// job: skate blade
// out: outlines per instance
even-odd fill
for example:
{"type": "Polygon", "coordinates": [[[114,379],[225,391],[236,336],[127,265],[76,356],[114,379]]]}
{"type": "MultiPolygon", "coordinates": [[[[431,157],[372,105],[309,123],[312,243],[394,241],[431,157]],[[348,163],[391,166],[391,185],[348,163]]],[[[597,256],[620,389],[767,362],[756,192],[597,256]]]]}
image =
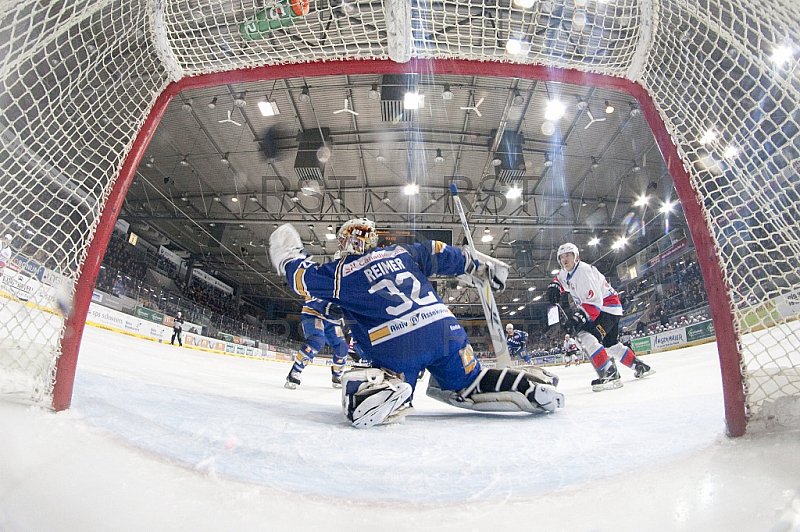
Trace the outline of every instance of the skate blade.
{"type": "Polygon", "coordinates": [[[635,378],[640,379],[642,379],[648,376],[650,376],[656,373],[656,371],[652,369],[651,369],[646,372],[643,373],[637,377],[635,378]]]}
{"type": "Polygon", "coordinates": [[[297,384],[286,381],[284,385],[285,388],[290,389],[295,389],[297,388],[297,384]]]}
{"type": "Polygon", "coordinates": [[[341,389],[342,387],[341,383],[332,383],[332,387],[336,389],[341,389]]]}
{"type": "Polygon", "coordinates": [[[623,384],[620,379],[607,383],[595,385],[592,385],[592,391],[597,392],[609,390],[621,388],[623,384]]]}

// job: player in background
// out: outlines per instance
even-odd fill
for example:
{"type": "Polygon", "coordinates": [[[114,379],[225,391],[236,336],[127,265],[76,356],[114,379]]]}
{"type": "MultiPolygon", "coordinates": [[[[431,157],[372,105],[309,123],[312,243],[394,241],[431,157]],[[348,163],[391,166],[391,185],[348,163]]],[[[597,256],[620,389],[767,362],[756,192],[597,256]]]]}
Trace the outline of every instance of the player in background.
{"type": "Polygon", "coordinates": [[[622,327],[620,335],[620,343],[621,343],[627,347],[631,347],[632,337],[631,333],[624,327],[622,327]]]}
{"type": "Polygon", "coordinates": [[[12,235],[6,234],[0,243],[0,268],[2,268],[9,263],[12,255],[11,243],[13,239],[12,235]]]}
{"type": "Polygon", "coordinates": [[[568,334],[566,334],[563,346],[565,362],[565,367],[569,367],[570,363],[574,359],[575,366],[580,364],[580,349],[578,345],[577,341],[568,334]]]}
{"type": "Polygon", "coordinates": [[[310,296],[306,300],[301,312],[301,323],[305,338],[306,344],[297,354],[284,386],[290,389],[295,389],[301,382],[300,374],[326,344],[330,345],[333,351],[333,363],[331,368],[333,388],[341,388],[341,377],[344,370],[348,349],[342,328],[341,317],[341,311],[336,305],[310,296]]]}
{"type": "Polygon", "coordinates": [[[177,339],[179,346],[183,347],[181,337],[184,321],[182,317],[182,312],[178,311],[176,316],[173,321],[173,333],[171,339],[171,345],[174,345],[174,341],[177,339]]]}
{"type": "Polygon", "coordinates": [[[342,377],[342,406],[345,417],[357,428],[400,420],[411,411],[411,399],[421,370],[427,369],[430,373],[427,395],[451,405],[476,410],[553,412],[563,404],[563,395],[532,372],[509,369],[483,369],[475,356],[463,328],[437,295],[428,279],[432,275],[455,276],[465,274],[485,280],[494,288],[503,289],[509,266],[485,255],[435,241],[376,249],[377,233],[371,220],[360,218],[344,223],[338,233],[338,253],[333,261],[321,265],[314,262],[303,248],[299,234],[289,223],[279,227],[270,237],[270,258],[278,273],[285,275],[290,287],[299,295],[327,300],[340,306],[353,336],[374,367],[349,370],[342,377]]]}
{"type": "Polygon", "coordinates": [[[561,268],[547,289],[548,301],[552,304],[560,304],[562,293],[569,292],[578,307],[566,321],[565,327],[568,332],[576,335],[581,347],[592,363],[598,374],[598,379],[592,381],[593,391],[599,391],[621,387],[622,383],[614,359],[633,369],[636,378],[642,378],[655,372],[649,366],[636,357],[633,351],[619,342],[618,323],[624,312],[617,293],[598,270],[593,266],[580,260],[578,247],[571,243],[565,243],[558,248],[557,257],[561,268]]]}
{"type": "Polygon", "coordinates": [[[507,344],[510,356],[516,356],[524,360],[526,364],[532,364],[531,358],[527,350],[526,344],[528,339],[528,333],[520,330],[515,330],[513,324],[509,323],[506,325],[507,339],[507,344]]]}

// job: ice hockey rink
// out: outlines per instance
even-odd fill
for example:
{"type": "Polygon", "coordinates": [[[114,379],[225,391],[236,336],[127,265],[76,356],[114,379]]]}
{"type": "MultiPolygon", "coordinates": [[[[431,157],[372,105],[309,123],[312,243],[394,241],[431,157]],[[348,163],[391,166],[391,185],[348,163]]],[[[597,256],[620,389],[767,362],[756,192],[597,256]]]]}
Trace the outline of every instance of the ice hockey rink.
{"type": "Polygon", "coordinates": [[[731,439],[725,436],[720,374],[714,343],[644,357],[658,374],[637,382],[628,368],[622,368],[623,389],[593,394],[588,383],[594,376],[590,365],[551,368],[559,375],[567,406],[555,415],[483,414],[453,408],[425,397],[426,377],[417,388],[414,414],[400,424],[360,430],[348,426],[341,414],[339,390],[331,388],[329,368],[309,366],[300,389],[288,390],[282,387],[289,364],[220,355],[145,341],[87,326],[79,361],[72,408],[60,413],[0,400],[0,531],[176,530],[209,531],[275,530],[546,531],[795,531],[800,530],[800,433],[786,430],[731,439]]]}

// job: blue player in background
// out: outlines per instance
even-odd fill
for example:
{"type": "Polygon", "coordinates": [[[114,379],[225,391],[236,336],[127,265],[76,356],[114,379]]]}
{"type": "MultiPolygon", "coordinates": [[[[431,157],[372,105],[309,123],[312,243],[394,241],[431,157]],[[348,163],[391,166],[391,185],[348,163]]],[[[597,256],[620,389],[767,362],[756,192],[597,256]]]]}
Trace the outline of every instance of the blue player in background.
{"type": "Polygon", "coordinates": [[[306,344],[297,354],[284,386],[290,389],[295,389],[301,382],[300,376],[302,372],[315,356],[326,344],[330,345],[333,351],[332,380],[333,387],[341,388],[341,378],[345,365],[348,348],[341,325],[341,310],[331,303],[311,297],[306,300],[301,312],[301,323],[305,338],[306,344]]]}
{"type": "Polygon", "coordinates": [[[427,392],[429,396],[455,406],[476,410],[503,411],[553,412],[563,404],[563,395],[541,377],[521,370],[507,369],[483,369],[475,356],[463,328],[437,295],[427,278],[432,275],[470,275],[488,281],[493,288],[503,289],[509,266],[483,254],[433,241],[402,246],[397,245],[376,249],[377,234],[372,220],[360,218],[347,221],[338,232],[339,251],[334,261],[322,265],[315,263],[303,248],[299,234],[289,223],[279,227],[270,237],[270,258],[279,273],[286,276],[289,285],[298,295],[330,301],[340,306],[353,336],[374,367],[353,369],[342,376],[342,405],[345,416],[356,427],[366,427],[401,419],[411,411],[410,401],[420,372],[426,368],[431,375],[427,392]]]}
{"type": "Polygon", "coordinates": [[[510,355],[519,357],[527,363],[525,364],[532,364],[531,358],[527,350],[526,344],[528,339],[528,333],[520,330],[515,330],[513,324],[509,323],[506,325],[507,339],[507,344],[510,355]]]}

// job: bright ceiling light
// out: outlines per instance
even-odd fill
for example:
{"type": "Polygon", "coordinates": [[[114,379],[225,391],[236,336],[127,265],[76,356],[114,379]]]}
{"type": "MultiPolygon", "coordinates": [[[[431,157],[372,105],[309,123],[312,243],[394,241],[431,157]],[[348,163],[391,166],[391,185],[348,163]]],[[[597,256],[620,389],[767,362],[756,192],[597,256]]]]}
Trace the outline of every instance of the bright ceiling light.
{"type": "Polygon", "coordinates": [[[380,93],[378,90],[378,86],[375,82],[373,85],[372,83],[371,89],[368,94],[368,97],[371,99],[376,100],[380,98],[380,93]]]}
{"type": "Polygon", "coordinates": [[[409,196],[418,194],[419,192],[419,185],[415,183],[409,183],[411,184],[407,184],[404,188],[404,193],[409,196]]]}
{"type": "Polygon", "coordinates": [[[715,131],[708,129],[699,140],[699,142],[703,145],[704,145],[708,144],[716,139],[718,135],[715,131]]]}
{"type": "Polygon", "coordinates": [[[734,158],[739,154],[740,150],[735,146],[728,146],[725,150],[723,155],[725,158],[730,159],[734,158]]]}
{"type": "Polygon", "coordinates": [[[593,237],[590,241],[589,239],[588,245],[593,246],[595,246],[599,244],[600,243],[600,239],[596,237],[593,237]]]}
{"type": "Polygon", "coordinates": [[[493,241],[493,236],[490,234],[485,234],[481,237],[481,241],[484,243],[487,243],[493,241]]]}
{"type": "Polygon", "coordinates": [[[327,240],[334,240],[337,238],[335,233],[326,233],[326,235],[325,235],[327,240]]]}
{"type": "Polygon", "coordinates": [[[438,148],[437,147],[435,159],[434,157],[435,162],[440,163],[444,161],[444,156],[443,158],[442,152],[440,148],[438,148]]]}
{"type": "Polygon", "coordinates": [[[649,201],[649,196],[643,195],[638,198],[634,204],[634,206],[639,207],[647,205],[649,201]]]}
{"type": "Polygon", "coordinates": [[[542,295],[539,295],[535,297],[534,296],[533,301],[538,301],[542,299],[542,295]]]}
{"type": "Polygon", "coordinates": [[[535,289],[535,287],[534,286],[530,286],[527,290],[530,292],[534,291],[535,289]]]}
{"type": "Polygon", "coordinates": [[[617,250],[621,249],[628,243],[628,239],[624,237],[620,237],[612,246],[612,249],[617,250]]]}
{"type": "Polygon", "coordinates": [[[547,104],[545,112],[545,119],[549,121],[556,121],[560,119],[564,116],[566,109],[566,105],[559,100],[550,100],[547,104]]]}
{"type": "Polygon", "coordinates": [[[261,101],[258,103],[258,107],[262,115],[266,117],[279,115],[280,113],[276,102],[272,101],[261,101]]]}
{"type": "Polygon", "coordinates": [[[673,202],[668,201],[664,203],[660,209],[661,214],[666,214],[672,212],[675,205],[673,202]]]}
{"type": "Polygon", "coordinates": [[[771,58],[772,60],[777,66],[781,66],[786,63],[790,61],[792,57],[792,49],[787,46],[781,46],[774,51],[771,58]]]}
{"type": "Polygon", "coordinates": [[[506,193],[505,195],[507,199],[516,199],[522,196],[522,190],[520,187],[516,186],[512,186],[506,193]]]}
{"type": "Polygon", "coordinates": [[[522,42],[518,39],[512,39],[507,40],[506,46],[506,50],[508,54],[515,55],[521,53],[522,49],[522,42]]]}
{"type": "Polygon", "coordinates": [[[417,92],[407,92],[404,96],[404,109],[409,110],[413,110],[420,109],[424,107],[424,95],[417,92]]]}
{"type": "Polygon", "coordinates": [[[605,102],[605,113],[607,114],[611,114],[613,113],[615,109],[613,105],[607,100],[605,102]]]}
{"type": "Polygon", "coordinates": [[[232,196],[231,201],[235,203],[237,203],[239,200],[237,196],[232,196]]]}
{"type": "Polygon", "coordinates": [[[516,311],[511,311],[510,313],[509,311],[509,316],[512,316],[516,314],[516,311]]]}

